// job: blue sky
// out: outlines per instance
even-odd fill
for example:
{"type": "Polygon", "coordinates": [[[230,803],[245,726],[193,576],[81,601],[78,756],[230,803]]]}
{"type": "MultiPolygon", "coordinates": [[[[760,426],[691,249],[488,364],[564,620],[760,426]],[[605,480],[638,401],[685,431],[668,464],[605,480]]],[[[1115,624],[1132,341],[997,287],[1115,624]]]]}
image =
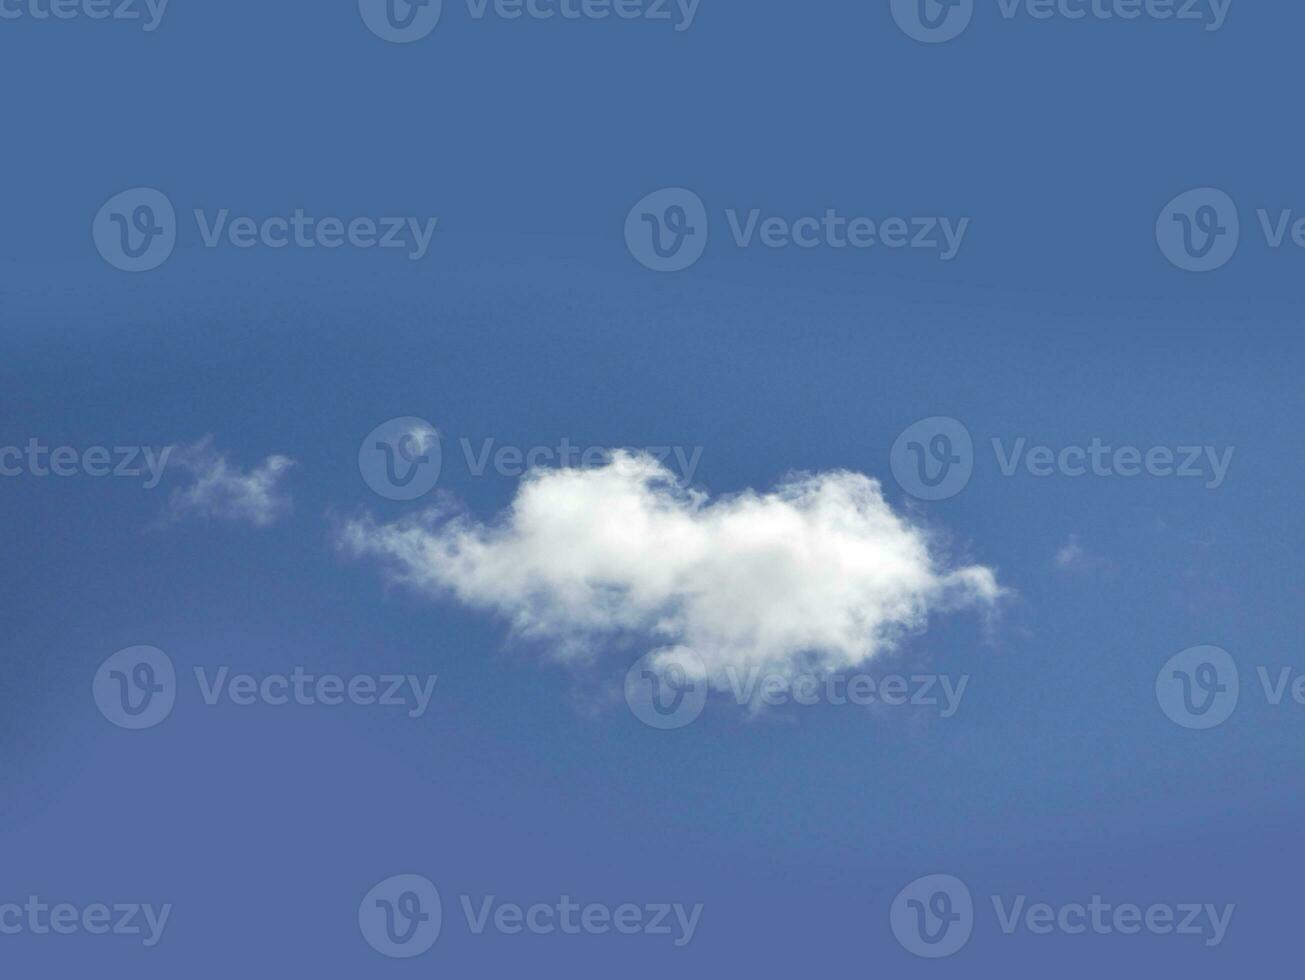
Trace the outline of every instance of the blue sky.
{"type": "MultiPolygon", "coordinates": [[[[58,976],[95,964],[143,977],[313,970],[323,976],[533,967],[644,977],[872,970],[907,977],[1167,968],[1198,978],[1290,964],[1305,715],[1290,693],[1300,657],[1301,342],[1292,222],[1302,206],[1299,133],[1286,119],[1303,13],[1233,3],[1222,22],[1034,15],[982,0],[952,41],[923,43],[900,29],[888,2],[807,11],[767,0],[702,0],[692,21],[481,17],[449,0],[430,35],[406,44],[378,39],[355,6],[170,2],[155,30],[115,20],[0,19],[8,192],[0,236],[0,450],[2,536],[1,847],[0,964],[58,976]],[[665,447],[672,478],[694,459],[689,490],[658,483],[596,543],[584,534],[610,514],[599,461],[538,511],[538,540],[502,516],[531,496],[510,452],[552,449],[665,447]],[[476,930],[463,910],[561,903],[702,908],[692,934],[476,930]],[[1001,928],[1018,897],[1059,911],[1078,904],[1233,908],[1220,936],[1001,928]],[[222,675],[437,678],[427,703],[309,705],[203,696],[222,675]],[[717,670],[691,723],[658,731],[626,705],[626,671],[646,653],[695,646],[717,670]],[[295,213],[433,229],[426,248],[238,247],[225,234],[237,218],[292,220],[295,213]],[[175,210],[176,247],[149,272],[116,269],[91,232],[107,202],[138,187],[158,190],[175,210]],[[439,479],[417,500],[390,499],[358,460],[378,426],[413,417],[438,432],[439,479]],[[1171,201],[1205,187],[1227,195],[1240,235],[1224,266],[1197,273],[1174,266],[1171,201]],[[843,220],[967,222],[958,249],[767,246],[758,235],[823,234],[827,211],[843,220]],[[401,874],[426,878],[443,903],[439,939],[410,959],[384,955],[372,889],[401,874]],[[968,939],[946,958],[920,957],[910,941],[912,883],[934,874],[962,881],[974,904],[968,939]],[[131,933],[42,935],[4,905],[47,904],[171,907],[157,944],[131,933]],[[143,645],[161,651],[176,674],[166,717],[137,732],[95,700],[141,660],[108,658],[143,645]],[[964,427],[969,478],[941,499],[922,499],[899,444],[930,455],[935,428],[898,442],[917,422],[940,417],[964,427]],[[832,704],[828,677],[968,679],[954,714],[926,705],[832,704]],[[1241,685],[1233,708],[1222,668],[1219,725],[1189,728],[1171,682],[1212,660],[1168,661],[1207,645],[1227,651],[1241,685]],[[1094,445],[1201,456],[1201,474],[1067,472],[1094,445]],[[816,704],[740,705],[726,668],[760,665],[771,675],[818,674],[816,704]],[[408,561],[377,544],[396,526],[445,544],[452,525],[487,547],[476,561],[408,561]],[[679,203],[702,251],[680,271],[654,272],[647,212],[670,228],[679,203]],[[91,447],[173,447],[160,477],[88,475],[91,447]],[[822,510],[789,490],[801,474],[825,474],[824,492],[855,489],[859,504],[822,510]],[[76,476],[40,476],[24,454],[29,442],[76,451],[76,476]],[[1001,592],[960,598],[938,583],[963,568],[987,569],[1001,592]],[[472,455],[508,448],[507,464],[477,472],[472,455]],[[724,642],[725,622],[757,643],[724,642]],[[893,545],[915,559],[883,564],[893,545]]],[[[1229,242],[1225,199],[1202,193],[1184,213],[1229,242]]]]}

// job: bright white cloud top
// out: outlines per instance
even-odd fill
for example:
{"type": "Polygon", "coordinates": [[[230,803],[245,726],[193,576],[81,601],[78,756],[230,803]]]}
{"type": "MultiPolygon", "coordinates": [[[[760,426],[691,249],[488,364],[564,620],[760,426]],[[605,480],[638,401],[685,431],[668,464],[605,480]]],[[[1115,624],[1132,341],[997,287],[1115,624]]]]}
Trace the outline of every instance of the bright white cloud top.
{"type": "Polygon", "coordinates": [[[728,671],[757,669],[783,677],[856,667],[925,628],[931,613],[993,606],[1002,595],[995,574],[984,566],[945,568],[927,531],[892,511],[875,479],[845,471],[795,477],[764,494],[751,491],[716,499],[678,486],[673,475],[650,456],[617,451],[602,468],[537,470],[526,478],[510,508],[492,525],[440,508],[388,525],[368,519],[347,523],[342,543],[355,554],[381,557],[397,578],[413,587],[502,615],[524,636],[549,639],[566,660],[596,656],[614,639],[642,641],[666,663],[681,662],[684,648],[694,651],[713,685],[724,688],[728,671]]]}

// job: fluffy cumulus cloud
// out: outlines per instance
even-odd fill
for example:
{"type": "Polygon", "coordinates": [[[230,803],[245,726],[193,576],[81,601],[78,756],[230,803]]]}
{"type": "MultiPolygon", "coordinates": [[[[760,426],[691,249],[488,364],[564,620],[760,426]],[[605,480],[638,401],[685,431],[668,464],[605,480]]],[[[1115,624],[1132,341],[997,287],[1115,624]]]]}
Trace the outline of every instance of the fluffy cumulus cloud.
{"type": "Polygon", "coordinates": [[[293,508],[289,494],[283,487],[284,477],[293,465],[293,460],[281,455],[269,456],[261,465],[249,470],[242,470],[230,462],[228,456],[215,448],[211,436],[173,453],[172,466],[186,471],[190,483],[172,492],[170,510],[172,517],[194,516],[267,526],[274,523],[293,508]]]}
{"type": "Polygon", "coordinates": [[[343,545],[355,554],[381,558],[397,578],[419,589],[504,616],[520,634],[548,640],[562,657],[594,657],[614,640],[642,642],[666,662],[684,662],[683,650],[691,650],[713,684],[724,687],[728,671],[757,669],[781,676],[854,667],[895,646],[903,636],[922,630],[932,612],[991,607],[1002,594],[993,571],[981,566],[947,567],[926,531],[889,507],[876,480],[853,472],[835,472],[795,477],[765,493],[749,491],[715,500],[679,486],[671,473],[650,456],[618,452],[599,468],[537,471],[526,478],[510,508],[491,525],[439,508],[396,523],[354,520],[343,527],[343,545]]]}

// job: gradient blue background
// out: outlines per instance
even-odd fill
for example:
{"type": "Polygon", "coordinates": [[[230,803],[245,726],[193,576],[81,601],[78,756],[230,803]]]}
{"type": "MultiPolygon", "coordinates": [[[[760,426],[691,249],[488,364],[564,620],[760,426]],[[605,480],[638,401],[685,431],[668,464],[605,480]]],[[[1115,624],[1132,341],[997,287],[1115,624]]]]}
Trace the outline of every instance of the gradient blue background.
{"type": "MultiPolygon", "coordinates": [[[[1217,185],[1251,208],[1305,207],[1295,109],[1305,10],[1237,1],[1221,33],[1177,23],[1005,22],[984,2],[965,36],[935,48],[905,38],[882,2],[844,5],[704,0],[692,31],[638,22],[472,22],[455,3],[426,42],[395,47],[368,34],[354,4],[173,1],[157,33],[111,22],[0,22],[5,144],[0,252],[0,445],[184,444],[209,433],[245,467],[276,451],[293,456],[294,515],[268,530],[197,522],[154,528],[171,483],[149,493],[132,480],[0,479],[0,753],[0,900],[173,902],[159,948],[116,937],[0,937],[0,966],[13,975],[254,976],[421,976],[536,969],[585,976],[847,975],[1096,977],[1120,966],[1209,978],[1297,962],[1305,708],[1264,704],[1252,668],[1301,665],[1300,250],[1269,251],[1250,234],[1230,266],[1206,277],[1178,272],[1157,251],[1152,228],[1164,203],[1190,186],[1217,185]],[[594,693],[618,690],[626,660],[579,677],[511,644],[501,622],[387,587],[375,567],[338,554],[330,529],[343,516],[410,512],[369,492],[355,466],[359,441],[398,414],[425,416],[449,436],[519,445],[702,445],[697,484],[715,493],[769,485],[792,469],[852,468],[880,477],[894,506],[913,507],[1018,593],[991,634],[973,616],[942,619],[889,664],[973,676],[956,718],[824,706],[751,720],[723,703],[685,730],[658,734],[594,693]],[[677,184],[699,192],[712,212],[968,215],[972,228],[954,263],[911,252],[737,251],[718,225],[704,259],[687,273],[657,277],[632,261],[620,236],[627,209],[649,190],[677,184]],[[186,218],[178,251],[160,270],[133,278],[105,264],[91,245],[90,220],[110,195],[142,184],[164,190],[181,211],[439,216],[431,255],[204,250],[186,218]],[[988,452],[961,496],[914,506],[890,477],[887,452],[901,429],[930,414],[961,418],[978,441],[1236,446],[1231,476],[1217,492],[1184,480],[1003,479],[988,452]],[[189,670],[224,664],[234,671],[438,672],[436,700],[423,720],[383,709],[202,706],[189,670]],[[703,923],[687,949],[660,937],[470,936],[456,910],[462,892],[514,901],[705,902],[703,923]],[[1228,939],[1213,951],[1193,937],[1001,935],[986,895],[1057,901],[1237,903],[1228,939]],[[980,905],[974,940],[954,958],[931,964],[903,952],[888,929],[888,904],[906,882],[933,871],[965,878],[980,905]],[[445,933],[431,953],[410,962],[382,960],[357,933],[357,901],[378,879],[425,873],[445,895],[445,933]],[[1223,645],[1243,665],[1243,706],[1221,729],[1190,733],[1166,720],[1153,699],[1155,671],[1179,649],[1223,645]],[[143,734],[114,729],[94,708],[89,682],[104,657],[134,643],[164,648],[184,678],[175,712],[143,734]],[[1093,575],[1059,573],[1053,556],[1072,534],[1110,567],[1093,575]]],[[[512,499],[516,480],[469,476],[446,441],[444,487],[487,518],[512,499]]]]}

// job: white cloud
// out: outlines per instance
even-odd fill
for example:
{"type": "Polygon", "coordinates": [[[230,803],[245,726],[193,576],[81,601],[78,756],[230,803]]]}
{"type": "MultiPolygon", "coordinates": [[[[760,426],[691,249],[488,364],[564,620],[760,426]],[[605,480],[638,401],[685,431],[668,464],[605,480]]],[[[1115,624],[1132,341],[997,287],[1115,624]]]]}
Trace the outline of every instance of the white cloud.
{"type": "Polygon", "coordinates": [[[397,523],[349,522],[341,540],[352,553],[381,557],[397,578],[421,590],[503,615],[521,635],[552,640],[559,655],[570,660],[597,655],[605,641],[639,639],[670,663],[684,647],[695,651],[713,685],[724,687],[727,670],[756,668],[782,676],[853,667],[896,645],[903,636],[924,629],[930,612],[992,606],[1003,593],[992,570],[979,566],[948,569],[934,552],[929,533],[890,510],[877,480],[844,471],[792,478],[768,493],[747,492],[711,501],[705,494],[680,488],[670,472],[649,455],[617,452],[600,468],[537,471],[526,477],[512,505],[495,524],[481,524],[462,514],[436,509],[397,523]]]}
{"type": "Polygon", "coordinates": [[[1072,568],[1083,560],[1084,552],[1078,540],[1077,535],[1071,535],[1067,543],[1058,550],[1055,560],[1058,567],[1065,569],[1072,568]]]}
{"type": "Polygon", "coordinates": [[[1067,572],[1103,572],[1109,570],[1110,564],[1106,559],[1088,552],[1081,544],[1077,534],[1071,534],[1067,542],[1056,552],[1055,563],[1058,569],[1067,572]]]}
{"type": "Polygon", "coordinates": [[[170,501],[173,517],[189,515],[268,526],[292,509],[290,496],[281,485],[284,476],[294,464],[292,459],[279,455],[269,456],[260,466],[248,471],[242,471],[230,463],[226,453],[217,451],[210,436],[193,445],[179,450],[172,456],[172,465],[186,470],[193,479],[191,485],[174,491],[170,501]]]}

